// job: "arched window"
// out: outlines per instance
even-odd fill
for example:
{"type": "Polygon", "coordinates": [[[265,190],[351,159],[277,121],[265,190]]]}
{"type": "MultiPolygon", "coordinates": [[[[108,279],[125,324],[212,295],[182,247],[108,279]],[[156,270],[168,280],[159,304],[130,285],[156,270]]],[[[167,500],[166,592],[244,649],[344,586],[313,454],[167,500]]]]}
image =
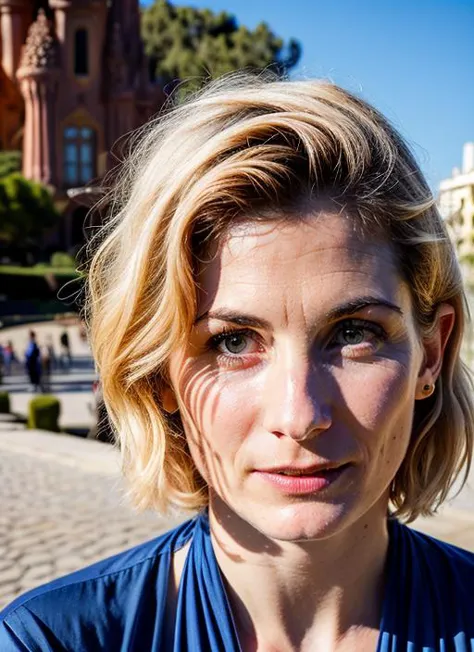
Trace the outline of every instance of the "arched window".
{"type": "Polygon", "coordinates": [[[89,72],[88,43],[88,30],[81,28],[76,30],[74,38],[74,74],[80,76],[87,76],[89,72]]]}
{"type": "Polygon", "coordinates": [[[89,127],[83,127],[69,126],[64,129],[64,184],[68,187],[87,183],[93,179],[96,174],[96,142],[95,131],[89,127]]]}

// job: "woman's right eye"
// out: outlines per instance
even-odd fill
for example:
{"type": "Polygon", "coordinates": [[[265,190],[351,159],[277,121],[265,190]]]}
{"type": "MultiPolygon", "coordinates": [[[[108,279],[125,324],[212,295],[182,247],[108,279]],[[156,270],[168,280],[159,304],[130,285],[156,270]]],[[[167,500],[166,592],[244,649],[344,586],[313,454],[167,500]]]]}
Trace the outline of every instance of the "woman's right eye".
{"type": "Polygon", "coordinates": [[[225,348],[227,352],[236,355],[244,353],[248,344],[246,336],[241,334],[236,334],[234,335],[230,335],[221,341],[221,346],[225,348]]]}
{"type": "Polygon", "coordinates": [[[210,343],[211,348],[228,357],[237,357],[256,353],[261,351],[261,347],[257,340],[257,336],[249,331],[236,331],[234,332],[224,332],[211,338],[210,343]]]}

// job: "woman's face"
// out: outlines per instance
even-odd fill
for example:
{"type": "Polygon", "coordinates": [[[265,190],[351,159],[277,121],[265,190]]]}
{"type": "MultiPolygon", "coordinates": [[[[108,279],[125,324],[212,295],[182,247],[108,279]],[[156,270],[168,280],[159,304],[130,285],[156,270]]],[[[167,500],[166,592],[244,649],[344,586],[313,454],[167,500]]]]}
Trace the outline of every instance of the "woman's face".
{"type": "Polygon", "coordinates": [[[250,222],[232,229],[211,261],[200,268],[197,318],[187,346],[174,354],[170,366],[171,384],[178,401],[191,455],[210,489],[210,509],[229,510],[267,536],[282,540],[324,539],[372,512],[386,513],[389,486],[405,456],[411,433],[415,399],[419,397],[424,355],[415,324],[409,291],[399,276],[389,244],[357,235],[344,215],[322,214],[303,221],[263,223],[250,222]]]}

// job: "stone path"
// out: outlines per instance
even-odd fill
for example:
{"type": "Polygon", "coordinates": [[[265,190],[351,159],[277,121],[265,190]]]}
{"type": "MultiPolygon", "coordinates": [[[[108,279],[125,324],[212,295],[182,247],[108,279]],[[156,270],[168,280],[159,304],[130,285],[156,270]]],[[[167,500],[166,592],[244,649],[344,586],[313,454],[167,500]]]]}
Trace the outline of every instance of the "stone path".
{"type": "Polygon", "coordinates": [[[93,441],[36,431],[14,430],[8,433],[0,431],[0,489],[3,507],[0,511],[0,608],[21,592],[152,538],[173,525],[178,519],[161,519],[152,513],[136,514],[123,498],[123,487],[117,469],[117,458],[110,446],[93,441]],[[65,451],[68,443],[76,450],[67,455],[65,451]],[[27,451],[35,437],[37,443],[27,451]]]}

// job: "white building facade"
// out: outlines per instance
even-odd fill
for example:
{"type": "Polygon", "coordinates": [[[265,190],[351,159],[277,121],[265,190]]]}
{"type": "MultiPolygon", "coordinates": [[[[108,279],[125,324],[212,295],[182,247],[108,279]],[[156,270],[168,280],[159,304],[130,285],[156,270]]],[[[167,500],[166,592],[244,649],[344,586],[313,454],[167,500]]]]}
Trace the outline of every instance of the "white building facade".
{"type": "Polygon", "coordinates": [[[445,220],[458,253],[459,258],[462,264],[472,257],[471,263],[474,263],[474,141],[464,144],[463,153],[463,161],[461,170],[454,168],[451,177],[440,182],[438,204],[442,216],[445,220]]]}
{"type": "MultiPolygon", "coordinates": [[[[474,319],[474,142],[469,142],[464,145],[462,166],[461,170],[454,168],[451,177],[442,181],[439,188],[438,205],[441,214],[445,220],[451,237],[456,249],[466,283],[468,302],[470,306],[471,315],[474,319]]],[[[472,324],[468,324],[463,350],[465,360],[474,370],[474,334],[472,324]]]]}

